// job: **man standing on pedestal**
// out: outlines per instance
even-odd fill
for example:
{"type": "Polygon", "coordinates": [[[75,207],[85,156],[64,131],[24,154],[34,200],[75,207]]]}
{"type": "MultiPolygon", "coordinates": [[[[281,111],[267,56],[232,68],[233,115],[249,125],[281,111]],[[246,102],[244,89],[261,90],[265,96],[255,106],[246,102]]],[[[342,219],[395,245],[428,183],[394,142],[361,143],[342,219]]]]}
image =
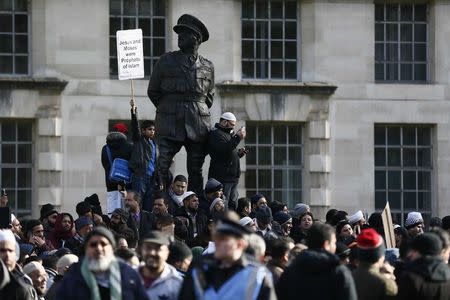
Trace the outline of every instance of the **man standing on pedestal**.
{"type": "Polygon", "coordinates": [[[180,17],[173,29],[178,35],[178,41],[179,51],[170,52],[162,55],[156,64],[152,74],[148,88],[148,96],[157,109],[156,116],[157,140],[160,152],[159,161],[159,172],[162,177],[165,189],[169,186],[169,168],[176,153],[184,146],[187,153],[187,170],[189,177],[189,189],[201,194],[203,185],[202,168],[206,154],[206,142],[210,127],[210,108],[213,102],[214,90],[214,68],[212,63],[198,54],[199,45],[208,40],[209,36],[208,30],[202,22],[193,16],[185,14],[180,17]]]}

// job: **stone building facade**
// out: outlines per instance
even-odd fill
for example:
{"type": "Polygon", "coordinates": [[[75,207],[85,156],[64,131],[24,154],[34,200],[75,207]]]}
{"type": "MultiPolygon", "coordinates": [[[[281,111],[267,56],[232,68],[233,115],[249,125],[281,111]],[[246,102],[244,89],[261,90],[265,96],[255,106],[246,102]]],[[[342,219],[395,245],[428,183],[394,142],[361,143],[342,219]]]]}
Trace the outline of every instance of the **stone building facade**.
{"type": "MultiPolygon", "coordinates": [[[[75,203],[94,192],[105,200],[104,174],[100,161],[100,152],[112,120],[129,120],[130,81],[118,81],[114,74],[114,36],[117,29],[144,27],[144,54],[146,58],[146,76],[161,52],[177,50],[176,35],[171,29],[181,14],[190,13],[203,20],[210,32],[210,40],[200,47],[200,53],[215,63],[216,98],[210,113],[215,122],[223,111],[234,111],[240,124],[247,126],[249,155],[243,162],[239,190],[241,195],[263,192],[270,198],[287,201],[291,206],[300,201],[310,204],[320,218],[329,207],[336,207],[352,213],[359,209],[370,213],[383,207],[388,199],[397,218],[411,210],[422,210],[426,217],[450,214],[449,196],[450,138],[450,56],[448,44],[450,37],[450,0],[427,1],[305,0],[146,0],[76,0],[0,0],[0,38],[5,46],[0,46],[0,71],[1,183],[8,191],[17,213],[38,215],[39,205],[52,202],[64,211],[74,212],[75,203]]],[[[156,110],[146,96],[148,79],[135,81],[136,98],[141,117],[152,120],[156,110]]],[[[173,173],[185,173],[185,156],[180,152],[173,166],[173,173]]]]}

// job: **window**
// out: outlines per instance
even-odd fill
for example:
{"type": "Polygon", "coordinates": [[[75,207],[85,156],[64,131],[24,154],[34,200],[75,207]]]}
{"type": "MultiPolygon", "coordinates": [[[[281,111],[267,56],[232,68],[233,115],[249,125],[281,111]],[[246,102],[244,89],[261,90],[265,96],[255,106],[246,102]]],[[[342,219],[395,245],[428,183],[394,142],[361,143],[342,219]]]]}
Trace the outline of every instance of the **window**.
{"type": "Polygon", "coordinates": [[[250,150],[246,157],[247,170],[245,176],[245,182],[247,194],[249,197],[257,193],[262,193],[269,199],[283,201],[291,208],[297,203],[302,201],[302,177],[303,161],[302,124],[268,123],[247,122],[247,127],[246,148],[250,150]]]}
{"type": "Polygon", "coordinates": [[[298,18],[297,1],[287,0],[242,0],[242,77],[253,79],[299,79],[298,64],[298,52],[297,48],[298,40],[298,18]]]}
{"type": "Polygon", "coordinates": [[[375,208],[380,211],[384,208],[386,201],[389,201],[392,213],[402,225],[408,212],[413,211],[418,211],[422,212],[424,219],[429,220],[431,216],[432,204],[432,170],[433,172],[432,153],[433,148],[432,141],[432,130],[430,126],[395,126],[375,125],[375,208]]]}
{"type": "Polygon", "coordinates": [[[5,75],[29,75],[29,25],[28,4],[28,0],[0,0],[0,74],[5,75]]]}
{"type": "Polygon", "coordinates": [[[5,120],[0,122],[0,142],[1,146],[0,151],[0,176],[1,188],[5,188],[8,195],[10,209],[19,216],[31,214],[32,190],[33,182],[32,178],[33,168],[33,123],[30,121],[15,121],[5,120]]]}
{"type": "Polygon", "coordinates": [[[428,78],[427,73],[428,51],[428,14],[426,5],[396,4],[375,4],[375,80],[387,82],[426,82],[428,78]]]}
{"type": "Polygon", "coordinates": [[[144,65],[144,69],[146,76],[150,75],[154,65],[160,56],[166,52],[166,16],[165,1],[161,0],[110,0],[110,76],[116,79],[118,74],[117,63],[116,31],[121,30],[134,29],[138,28],[142,29],[143,37],[144,65]]]}

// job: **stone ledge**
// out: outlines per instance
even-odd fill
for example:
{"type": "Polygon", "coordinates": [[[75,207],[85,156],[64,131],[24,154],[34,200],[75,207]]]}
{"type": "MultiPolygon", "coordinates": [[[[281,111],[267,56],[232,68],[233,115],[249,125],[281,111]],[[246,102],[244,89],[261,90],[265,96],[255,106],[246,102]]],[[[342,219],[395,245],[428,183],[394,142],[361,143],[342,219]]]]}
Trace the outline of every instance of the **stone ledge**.
{"type": "Polygon", "coordinates": [[[35,78],[31,77],[0,77],[0,89],[27,89],[46,90],[63,91],[66,86],[68,82],[67,81],[52,77],[35,78]]]}
{"type": "Polygon", "coordinates": [[[337,86],[324,82],[300,82],[278,81],[224,81],[220,83],[216,83],[216,87],[220,93],[226,93],[277,93],[275,94],[284,93],[300,94],[321,95],[332,95],[337,88],[337,86]]]}

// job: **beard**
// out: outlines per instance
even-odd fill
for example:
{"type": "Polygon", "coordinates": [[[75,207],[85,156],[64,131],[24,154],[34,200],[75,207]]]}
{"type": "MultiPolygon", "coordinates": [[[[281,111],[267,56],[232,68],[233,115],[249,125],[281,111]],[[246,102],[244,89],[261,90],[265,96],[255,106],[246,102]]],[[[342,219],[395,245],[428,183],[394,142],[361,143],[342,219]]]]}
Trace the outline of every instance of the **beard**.
{"type": "Polygon", "coordinates": [[[88,269],[92,272],[96,273],[97,272],[104,272],[108,270],[110,266],[114,259],[114,256],[110,255],[111,256],[104,256],[97,259],[95,258],[87,258],[88,260],[88,269]]]}

